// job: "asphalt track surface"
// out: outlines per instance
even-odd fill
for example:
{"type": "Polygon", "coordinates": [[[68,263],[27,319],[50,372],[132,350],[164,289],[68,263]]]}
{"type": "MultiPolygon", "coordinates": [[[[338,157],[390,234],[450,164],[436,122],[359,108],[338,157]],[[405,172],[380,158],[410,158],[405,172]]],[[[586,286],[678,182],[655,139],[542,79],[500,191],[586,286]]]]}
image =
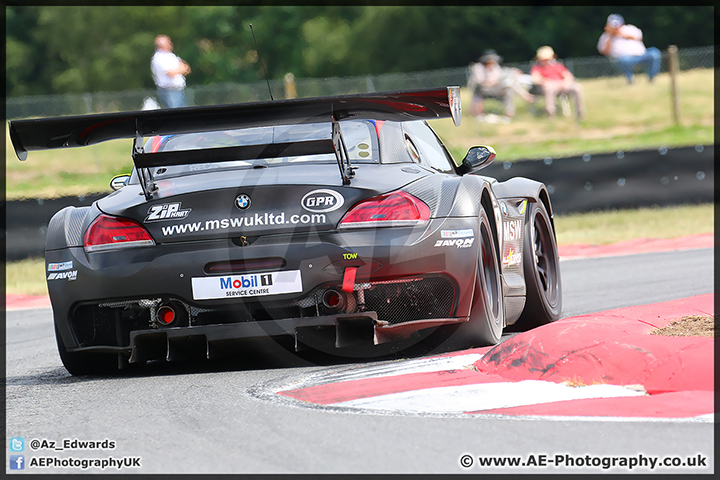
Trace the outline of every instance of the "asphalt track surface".
{"type": "MultiPolygon", "coordinates": [[[[57,355],[49,308],[9,311],[7,317],[6,455],[12,455],[10,437],[24,437],[26,463],[35,458],[79,459],[140,458],[141,468],[107,468],[105,472],[134,473],[561,473],[714,473],[714,422],[683,419],[583,419],[517,416],[389,414],[363,410],[343,411],[289,402],[272,393],[275,387],[301,382],[313,375],[380,366],[383,362],[349,362],[328,358],[299,359],[291,355],[260,355],[251,353],[232,362],[151,366],[141,372],[111,377],[72,377],[64,370],[57,355]],[[59,452],[46,445],[32,451],[31,440],[52,441],[61,446],[63,439],[83,441],[114,441],[114,449],[81,450],[69,448],[59,452]],[[479,466],[478,459],[492,457],[520,457],[526,466],[479,466]],[[675,459],[695,466],[650,467],[651,459],[675,459]],[[466,454],[476,459],[472,467],[461,466],[466,454]],[[613,458],[619,459],[616,467],[604,468],[613,458]]],[[[569,260],[561,261],[564,296],[564,317],[689,297],[714,292],[712,248],[569,260]]],[[[96,467],[28,467],[25,473],[100,473],[96,467]]]]}

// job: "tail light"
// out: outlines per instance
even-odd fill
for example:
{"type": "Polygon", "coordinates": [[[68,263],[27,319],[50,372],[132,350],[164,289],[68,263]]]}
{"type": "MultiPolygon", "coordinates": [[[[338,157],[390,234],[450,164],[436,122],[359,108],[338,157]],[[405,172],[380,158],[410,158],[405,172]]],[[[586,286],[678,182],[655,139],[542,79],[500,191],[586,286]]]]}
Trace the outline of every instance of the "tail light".
{"type": "Polygon", "coordinates": [[[413,196],[403,191],[397,191],[364,200],[352,207],[345,215],[339,223],[338,228],[353,228],[395,226],[411,226],[425,224],[430,218],[430,209],[425,203],[413,196]]]}
{"type": "Polygon", "coordinates": [[[107,216],[103,214],[93,221],[86,233],[84,239],[84,247],[85,251],[90,252],[130,247],[154,245],[155,243],[147,230],[137,222],[133,220],[124,218],[107,216]]]}

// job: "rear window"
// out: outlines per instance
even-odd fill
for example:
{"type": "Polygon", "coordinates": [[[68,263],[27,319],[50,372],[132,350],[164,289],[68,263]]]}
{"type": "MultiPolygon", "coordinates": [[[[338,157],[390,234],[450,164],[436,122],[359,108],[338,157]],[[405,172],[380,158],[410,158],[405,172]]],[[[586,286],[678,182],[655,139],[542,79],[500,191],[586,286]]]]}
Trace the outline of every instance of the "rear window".
{"type": "MultiPolygon", "coordinates": [[[[231,130],[204,132],[150,137],[145,141],[143,149],[145,153],[197,150],[237,146],[263,145],[332,139],[332,126],[330,122],[320,123],[259,127],[231,130]]],[[[336,163],[335,154],[323,154],[265,158],[174,166],[156,168],[155,174],[174,176],[209,170],[224,169],[251,168],[258,165],[277,166],[302,162],[329,163],[336,163]]],[[[379,157],[374,125],[371,121],[361,120],[340,122],[341,131],[351,163],[377,163],[379,157]]]]}

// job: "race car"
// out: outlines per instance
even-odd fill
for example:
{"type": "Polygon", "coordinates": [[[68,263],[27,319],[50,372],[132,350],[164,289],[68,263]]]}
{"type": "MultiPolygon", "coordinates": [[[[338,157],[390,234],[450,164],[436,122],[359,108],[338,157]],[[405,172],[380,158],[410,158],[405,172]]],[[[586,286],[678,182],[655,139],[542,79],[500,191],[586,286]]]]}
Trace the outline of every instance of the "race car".
{"type": "Polygon", "coordinates": [[[546,186],[524,177],[501,182],[476,173],[495,159],[492,147],[475,146],[458,162],[426,121],[441,118],[461,119],[459,86],[424,90],[361,94],[9,121],[10,138],[21,161],[33,150],[80,147],[112,139],[133,138],[133,173],[111,179],[114,192],[88,206],[68,206],[51,217],[46,234],[46,273],[60,358],[73,375],[108,373],[131,364],[187,358],[211,358],[236,351],[245,342],[273,341],[298,351],[309,348],[344,356],[371,356],[435,338],[459,348],[497,344],[507,324],[528,328],[556,320],[561,314],[561,283],[552,207],[546,186]]]}

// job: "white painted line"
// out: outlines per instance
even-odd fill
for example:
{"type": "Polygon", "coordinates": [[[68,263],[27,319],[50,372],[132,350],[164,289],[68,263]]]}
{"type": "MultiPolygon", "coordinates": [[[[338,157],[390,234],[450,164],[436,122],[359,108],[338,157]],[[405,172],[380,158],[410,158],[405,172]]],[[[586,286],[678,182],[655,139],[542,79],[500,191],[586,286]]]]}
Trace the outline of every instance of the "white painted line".
{"type": "Polygon", "coordinates": [[[322,373],[308,379],[299,386],[295,385],[293,389],[340,382],[380,377],[387,377],[411,374],[464,369],[469,367],[482,358],[481,354],[454,355],[446,358],[429,358],[397,361],[381,365],[370,367],[365,366],[328,374],[322,373]]]}
{"type": "Polygon", "coordinates": [[[358,399],[334,404],[337,406],[375,410],[435,413],[458,413],[537,404],[577,399],[641,396],[645,393],[626,387],[613,385],[593,385],[574,387],[563,384],[538,380],[525,380],[518,382],[506,382],[477,384],[447,387],[439,387],[358,399]]]}

